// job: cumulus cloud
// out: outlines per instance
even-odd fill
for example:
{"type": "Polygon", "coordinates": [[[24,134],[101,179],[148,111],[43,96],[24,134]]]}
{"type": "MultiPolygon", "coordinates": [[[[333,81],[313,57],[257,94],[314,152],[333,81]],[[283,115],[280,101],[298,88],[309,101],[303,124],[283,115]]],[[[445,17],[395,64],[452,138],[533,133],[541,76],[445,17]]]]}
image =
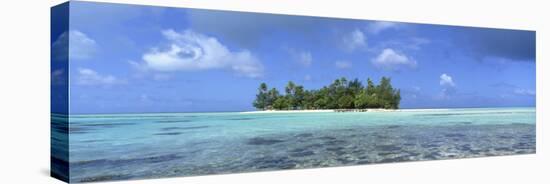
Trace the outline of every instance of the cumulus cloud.
{"type": "Polygon", "coordinates": [[[456,85],[451,76],[445,73],[444,73],[442,74],[441,74],[439,78],[440,78],[439,83],[442,88],[440,95],[437,97],[440,99],[447,99],[449,98],[456,93],[456,85]]]}
{"type": "Polygon", "coordinates": [[[440,82],[439,82],[441,86],[446,87],[455,87],[455,83],[453,81],[452,77],[445,73],[441,74],[440,78],[440,82]]]}
{"type": "Polygon", "coordinates": [[[397,52],[392,49],[388,48],[386,48],[375,58],[372,60],[372,64],[377,67],[381,69],[392,71],[396,71],[408,68],[415,68],[417,65],[417,63],[413,58],[409,57],[402,53],[397,52]]]}
{"type": "Polygon", "coordinates": [[[52,52],[54,60],[63,60],[68,58],[72,60],[77,60],[88,59],[92,57],[95,53],[97,49],[97,45],[96,41],[90,38],[89,36],[82,32],[77,30],[71,30],[62,34],[56,39],[52,45],[52,52]]]}
{"type": "Polygon", "coordinates": [[[394,22],[380,21],[376,21],[372,23],[371,23],[367,26],[367,30],[372,34],[377,34],[389,29],[395,29],[399,27],[399,23],[394,22]]]}
{"type": "Polygon", "coordinates": [[[78,85],[91,86],[108,86],[118,84],[122,84],[126,82],[111,75],[102,75],[91,69],[85,68],[79,68],[77,72],[76,84],[78,85]]]}
{"type": "Polygon", "coordinates": [[[389,48],[387,47],[394,48],[398,48],[403,50],[407,50],[416,51],[420,50],[423,46],[431,43],[431,40],[425,38],[419,37],[411,37],[409,38],[404,39],[392,40],[382,41],[379,45],[383,48],[389,48]]]}
{"type": "Polygon", "coordinates": [[[236,51],[231,51],[224,45],[218,41],[218,39],[189,30],[178,32],[170,29],[162,32],[163,36],[170,42],[168,48],[163,49],[157,48],[153,48],[142,56],[145,67],[151,70],[163,72],[178,71],[191,71],[217,69],[226,69],[234,72],[240,75],[253,78],[261,77],[263,74],[263,66],[257,58],[248,50],[236,51]]]}
{"type": "Polygon", "coordinates": [[[359,48],[364,47],[367,45],[366,37],[363,33],[363,32],[357,29],[353,31],[342,37],[343,45],[344,49],[348,51],[353,51],[359,48]]]}
{"type": "Polygon", "coordinates": [[[69,36],[66,32],[62,34],[52,43],[51,48],[52,49],[51,52],[52,58],[57,61],[61,61],[66,60],[68,59],[69,45],[68,40],[69,42],[69,36]]]}
{"type": "Polygon", "coordinates": [[[66,81],[65,71],[62,67],[61,69],[57,69],[52,71],[51,74],[51,85],[65,85],[66,81]]]}
{"type": "Polygon", "coordinates": [[[341,69],[348,69],[352,67],[352,63],[348,61],[344,61],[343,60],[339,61],[336,61],[335,64],[336,68],[341,69]]]}

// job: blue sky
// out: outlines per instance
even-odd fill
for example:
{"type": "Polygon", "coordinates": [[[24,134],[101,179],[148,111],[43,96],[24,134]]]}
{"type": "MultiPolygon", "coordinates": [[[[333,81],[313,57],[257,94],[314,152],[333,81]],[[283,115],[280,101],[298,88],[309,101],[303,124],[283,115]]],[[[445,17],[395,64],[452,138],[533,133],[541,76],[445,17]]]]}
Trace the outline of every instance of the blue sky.
{"type": "MultiPolygon", "coordinates": [[[[535,106],[535,31],[526,31],[419,24],[265,14],[174,8],[81,2],[71,2],[70,29],[59,35],[57,40],[69,39],[71,113],[174,112],[237,111],[253,110],[252,103],[259,83],[264,82],[283,91],[285,84],[290,80],[302,85],[307,89],[315,89],[328,84],[338,77],[357,78],[365,82],[368,76],[376,81],[383,76],[391,77],[393,85],[402,91],[401,108],[478,107],[535,106]]],[[[51,48],[56,49],[55,40],[51,48]]]]}

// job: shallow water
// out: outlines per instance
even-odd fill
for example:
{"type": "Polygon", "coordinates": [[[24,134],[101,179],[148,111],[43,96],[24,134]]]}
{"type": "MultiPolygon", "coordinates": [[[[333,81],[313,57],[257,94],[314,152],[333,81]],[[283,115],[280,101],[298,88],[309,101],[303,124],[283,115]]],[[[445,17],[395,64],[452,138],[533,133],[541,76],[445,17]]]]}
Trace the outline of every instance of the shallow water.
{"type": "Polygon", "coordinates": [[[385,112],[253,114],[231,113],[175,113],[141,114],[70,115],[69,133],[71,182],[168,177],[286,169],[305,168],[426,160],[535,153],[535,108],[487,108],[485,109],[455,109],[385,112]]]}

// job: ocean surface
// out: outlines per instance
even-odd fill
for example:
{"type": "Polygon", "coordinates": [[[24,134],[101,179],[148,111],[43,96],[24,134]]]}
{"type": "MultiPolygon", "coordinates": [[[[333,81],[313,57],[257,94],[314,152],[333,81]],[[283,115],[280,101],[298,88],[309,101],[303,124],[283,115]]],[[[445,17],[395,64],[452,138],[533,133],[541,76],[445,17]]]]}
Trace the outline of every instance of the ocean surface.
{"type": "MultiPolygon", "coordinates": [[[[468,109],[407,110],[392,112],[362,112],[280,113],[170,113],[136,114],[69,115],[69,150],[70,178],[72,182],[80,182],[168,177],[290,169],[398,162],[522,154],[536,153],[535,108],[473,108],[468,109]]],[[[54,137],[64,137],[59,132],[53,131],[54,137]]]]}

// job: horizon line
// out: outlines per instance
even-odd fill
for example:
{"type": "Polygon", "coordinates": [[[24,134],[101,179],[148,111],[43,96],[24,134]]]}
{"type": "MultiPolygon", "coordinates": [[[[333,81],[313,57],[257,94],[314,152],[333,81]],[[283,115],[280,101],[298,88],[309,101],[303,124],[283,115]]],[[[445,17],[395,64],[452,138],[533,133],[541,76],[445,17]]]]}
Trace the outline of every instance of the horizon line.
{"type": "MultiPolygon", "coordinates": [[[[244,112],[261,111],[265,111],[263,110],[245,110],[243,111],[181,111],[159,112],[124,112],[102,113],[68,113],[69,116],[70,115],[113,115],[120,114],[118,115],[127,114],[161,114],[182,113],[235,113],[244,112]]],[[[534,106],[505,106],[471,107],[446,107],[424,108],[404,108],[394,109],[397,110],[414,110],[447,109],[479,109],[500,108],[535,108],[536,110],[536,105],[534,106]]],[[[337,110],[335,109],[311,109],[314,110],[337,110]]],[[[61,113],[56,113],[52,112],[49,114],[58,114],[67,115],[68,114],[61,113]]],[[[294,111],[292,110],[287,110],[290,111],[294,111]]]]}

